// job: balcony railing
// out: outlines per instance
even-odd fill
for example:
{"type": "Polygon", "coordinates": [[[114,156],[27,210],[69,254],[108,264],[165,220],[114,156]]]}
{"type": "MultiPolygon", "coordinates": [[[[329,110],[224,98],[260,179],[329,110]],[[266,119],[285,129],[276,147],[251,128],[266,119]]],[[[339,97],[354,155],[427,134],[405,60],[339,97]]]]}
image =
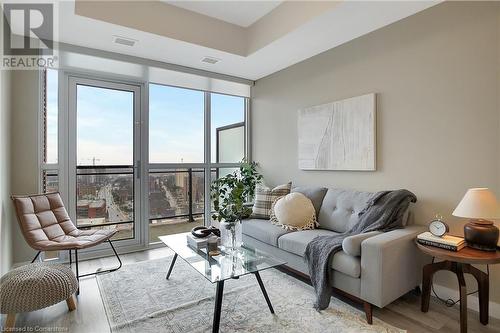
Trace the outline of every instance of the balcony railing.
{"type": "MultiPolygon", "coordinates": [[[[134,220],[135,205],[134,198],[134,168],[130,165],[105,165],[99,166],[90,165],[86,166],[78,166],[76,178],[77,184],[77,226],[85,228],[100,227],[123,224],[132,224],[134,220]]],[[[157,191],[160,204],[170,209],[163,210],[163,215],[161,208],[157,213],[150,211],[149,221],[159,220],[178,219],[184,218],[189,222],[199,222],[199,218],[204,215],[204,185],[204,168],[188,168],[184,169],[169,169],[149,170],[150,183],[156,175],[162,191],[157,191]]],[[[44,191],[58,191],[58,170],[45,170],[43,176],[44,191]]],[[[212,177],[217,177],[219,169],[211,168],[212,177]]]]}
{"type": "MultiPolygon", "coordinates": [[[[179,218],[186,218],[188,222],[195,222],[195,217],[204,215],[204,169],[199,169],[187,168],[185,169],[180,169],[152,170],[148,171],[150,176],[155,175],[159,178],[163,175],[181,175],[186,175],[179,178],[182,180],[186,179],[187,195],[186,201],[187,205],[187,213],[165,214],[150,214],[149,221],[179,218]],[[202,195],[197,202],[199,206],[197,211],[195,208],[195,202],[193,192],[195,192],[202,195]],[[193,180],[196,178],[200,180],[195,184],[193,180]],[[198,189],[194,187],[198,185],[198,189]]],[[[216,172],[216,170],[212,168],[212,172],[216,172]]],[[[168,182],[164,178],[163,182],[168,182]]],[[[150,195],[151,193],[151,187],[150,189],[150,195]]],[[[167,193],[165,197],[168,197],[167,193]]]]}
{"type": "Polygon", "coordinates": [[[132,165],[111,165],[93,166],[77,166],[77,173],[76,177],[77,187],[77,225],[80,227],[93,227],[106,226],[130,223],[134,222],[135,205],[134,198],[134,170],[132,165]]]}

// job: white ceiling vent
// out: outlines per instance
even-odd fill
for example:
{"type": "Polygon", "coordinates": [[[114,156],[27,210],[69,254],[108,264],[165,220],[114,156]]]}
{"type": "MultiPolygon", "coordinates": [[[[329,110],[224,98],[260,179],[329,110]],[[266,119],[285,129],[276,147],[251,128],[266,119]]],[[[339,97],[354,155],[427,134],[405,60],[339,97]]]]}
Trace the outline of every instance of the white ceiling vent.
{"type": "Polygon", "coordinates": [[[114,43],[123,45],[128,46],[134,46],[137,41],[137,40],[132,39],[115,35],[114,37],[113,35],[113,41],[114,43]]]}
{"type": "Polygon", "coordinates": [[[207,63],[210,64],[214,64],[218,63],[221,59],[219,59],[211,57],[206,57],[202,58],[201,62],[207,63]]]}

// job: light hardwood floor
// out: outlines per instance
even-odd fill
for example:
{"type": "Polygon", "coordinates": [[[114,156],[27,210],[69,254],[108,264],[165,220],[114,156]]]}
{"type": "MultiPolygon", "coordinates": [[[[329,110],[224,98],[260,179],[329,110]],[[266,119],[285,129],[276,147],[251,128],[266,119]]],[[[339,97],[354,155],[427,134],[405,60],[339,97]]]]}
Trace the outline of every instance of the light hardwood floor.
{"type": "MultiPolygon", "coordinates": [[[[105,333],[110,331],[97,283],[95,277],[88,277],[81,280],[81,292],[77,299],[77,310],[69,313],[65,301],[42,310],[18,315],[16,323],[16,328],[32,327],[34,331],[84,333],[105,333]]],[[[416,333],[431,332],[459,332],[459,313],[458,308],[448,308],[436,299],[432,298],[429,313],[420,313],[420,297],[412,292],[384,308],[374,310],[374,316],[397,327],[416,333]]],[[[151,250],[121,255],[124,265],[142,261],[167,257],[173,253],[166,248],[151,250]]],[[[500,321],[490,317],[490,323],[486,326],[480,325],[478,312],[469,311],[468,324],[470,332],[500,332],[500,321]]],[[[80,264],[80,271],[85,272],[94,270],[100,267],[112,266],[116,263],[114,257],[103,258],[85,261],[80,264]]],[[[348,300],[342,299],[345,301],[361,309],[358,305],[352,303],[348,300]]],[[[6,316],[2,315],[2,326],[6,316]]]]}

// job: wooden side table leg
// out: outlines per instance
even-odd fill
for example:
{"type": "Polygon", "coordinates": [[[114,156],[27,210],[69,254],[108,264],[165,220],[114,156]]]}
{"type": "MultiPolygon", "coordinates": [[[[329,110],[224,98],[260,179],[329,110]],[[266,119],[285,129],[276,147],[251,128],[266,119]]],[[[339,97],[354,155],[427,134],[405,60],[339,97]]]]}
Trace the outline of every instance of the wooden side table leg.
{"type": "Polygon", "coordinates": [[[489,276],[484,272],[468,264],[467,267],[464,267],[464,272],[467,272],[474,276],[478,283],[479,297],[480,321],[483,325],[487,325],[489,320],[489,276]]]}
{"type": "Polygon", "coordinates": [[[457,265],[456,273],[458,280],[459,284],[460,300],[460,333],[467,333],[467,290],[464,276],[463,271],[463,264],[459,263],[457,265]]]}
{"type": "Polygon", "coordinates": [[[433,263],[425,265],[423,269],[422,287],[421,306],[421,312],[428,312],[429,308],[430,297],[432,280],[434,273],[440,270],[451,270],[452,266],[451,262],[447,261],[443,261],[441,262],[433,263]]]}

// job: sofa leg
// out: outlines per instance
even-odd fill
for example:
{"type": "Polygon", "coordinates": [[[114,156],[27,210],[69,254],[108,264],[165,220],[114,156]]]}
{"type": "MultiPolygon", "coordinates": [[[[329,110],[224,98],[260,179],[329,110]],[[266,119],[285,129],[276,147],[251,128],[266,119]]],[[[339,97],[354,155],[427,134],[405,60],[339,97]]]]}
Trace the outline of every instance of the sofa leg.
{"type": "Polygon", "coordinates": [[[5,323],[5,329],[10,329],[15,327],[16,315],[16,313],[10,313],[6,315],[8,316],[7,317],[5,323]]]}
{"type": "Polygon", "coordinates": [[[373,313],[372,315],[373,308],[372,304],[365,301],[363,304],[366,317],[367,323],[371,325],[373,322],[373,313]]]}

